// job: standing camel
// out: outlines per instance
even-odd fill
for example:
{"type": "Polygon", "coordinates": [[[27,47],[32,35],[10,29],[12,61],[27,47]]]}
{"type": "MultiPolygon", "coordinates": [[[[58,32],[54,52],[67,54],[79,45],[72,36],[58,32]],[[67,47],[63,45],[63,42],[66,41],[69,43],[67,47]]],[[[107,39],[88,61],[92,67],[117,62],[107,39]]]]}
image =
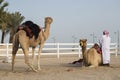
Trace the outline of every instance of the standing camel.
{"type": "Polygon", "coordinates": [[[42,29],[39,33],[37,38],[36,40],[35,36],[33,36],[30,38],[25,34],[27,34],[24,30],[20,30],[14,35],[13,42],[12,57],[12,71],[14,71],[15,57],[19,47],[19,43],[23,51],[25,58],[25,62],[33,71],[38,72],[36,71],[40,70],[40,55],[45,42],[49,36],[50,32],[50,24],[52,23],[53,19],[50,17],[46,17],[45,20],[45,30],[43,31],[42,29]],[[35,69],[33,65],[34,61],[34,54],[35,48],[38,44],[39,46],[38,54],[37,63],[37,69],[35,69]],[[32,47],[32,63],[30,63],[29,58],[29,47],[32,47]]]}
{"type": "Polygon", "coordinates": [[[92,47],[90,49],[87,50],[86,46],[87,47],[87,39],[80,39],[79,43],[80,43],[80,45],[82,49],[82,55],[83,55],[83,62],[86,66],[89,66],[89,67],[98,67],[100,64],[102,64],[102,55],[99,53],[99,50],[98,51],[96,49],[99,49],[99,46],[97,46],[97,44],[94,45],[98,47],[92,47]],[[95,49],[95,48],[97,48],[95,49]]]}

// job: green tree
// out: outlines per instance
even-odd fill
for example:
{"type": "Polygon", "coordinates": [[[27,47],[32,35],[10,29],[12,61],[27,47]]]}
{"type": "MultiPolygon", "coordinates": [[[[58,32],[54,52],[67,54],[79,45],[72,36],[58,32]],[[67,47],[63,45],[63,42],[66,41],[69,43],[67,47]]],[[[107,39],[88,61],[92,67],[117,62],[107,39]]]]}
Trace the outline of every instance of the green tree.
{"type": "Polygon", "coordinates": [[[6,6],[7,8],[8,4],[7,2],[4,2],[4,0],[0,0],[0,29],[2,30],[2,34],[1,43],[5,42],[4,41],[5,31],[7,27],[6,18],[7,20],[8,16],[5,10],[4,10],[6,6]]]}
{"type": "Polygon", "coordinates": [[[10,33],[10,35],[9,42],[12,43],[13,37],[16,32],[17,29],[20,24],[24,19],[24,15],[23,17],[19,12],[14,12],[16,13],[11,13],[9,16],[8,26],[6,32],[6,33],[10,33]]]}
{"type": "Polygon", "coordinates": [[[4,10],[6,6],[7,8],[8,4],[7,2],[4,2],[4,0],[0,0],[0,27],[2,34],[1,43],[4,43],[4,37],[8,34],[10,34],[9,42],[11,43],[13,38],[13,36],[15,33],[17,29],[20,24],[24,19],[24,15],[23,17],[19,12],[11,13],[8,12],[4,10]]]}

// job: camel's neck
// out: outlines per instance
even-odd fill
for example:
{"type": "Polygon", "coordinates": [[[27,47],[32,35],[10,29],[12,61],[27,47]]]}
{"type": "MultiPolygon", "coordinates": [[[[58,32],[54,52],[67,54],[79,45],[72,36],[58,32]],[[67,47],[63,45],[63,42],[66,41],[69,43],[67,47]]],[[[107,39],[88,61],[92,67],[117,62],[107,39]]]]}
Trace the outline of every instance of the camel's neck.
{"type": "Polygon", "coordinates": [[[86,49],[86,46],[83,46],[82,49],[83,59],[84,57],[86,49]]]}
{"type": "Polygon", "coordinates": [[[50,24],[45,23],[45,28],[44,32],[45,40],[49,37],[50,29],[50,24]]]}

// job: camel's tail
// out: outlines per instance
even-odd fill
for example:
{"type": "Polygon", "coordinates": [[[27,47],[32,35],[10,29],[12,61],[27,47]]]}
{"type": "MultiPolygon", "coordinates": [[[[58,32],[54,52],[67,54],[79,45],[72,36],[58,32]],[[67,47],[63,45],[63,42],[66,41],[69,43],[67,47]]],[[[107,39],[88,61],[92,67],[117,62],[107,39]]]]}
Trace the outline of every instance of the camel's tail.
{"type": "Polygon", "coordinates": [[[16,35],[18,34],[15,34],[13,40],[13,45],[12,54],[15,55],[19,47],[19,36],[16,35]]]}

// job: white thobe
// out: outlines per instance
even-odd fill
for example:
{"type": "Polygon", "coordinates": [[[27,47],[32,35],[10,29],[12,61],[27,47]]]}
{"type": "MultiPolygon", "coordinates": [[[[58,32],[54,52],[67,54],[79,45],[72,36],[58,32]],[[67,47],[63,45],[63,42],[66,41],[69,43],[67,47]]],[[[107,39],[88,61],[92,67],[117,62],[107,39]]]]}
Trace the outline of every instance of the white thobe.
{"type": "Polygon", "coordinates": [[[102,48],[102,52],[103,64],[111,63],[110,62],[110,46],[111,38],[109,36],[105,35],[103,35],[100,40],[100,44],[102,48]]]}

